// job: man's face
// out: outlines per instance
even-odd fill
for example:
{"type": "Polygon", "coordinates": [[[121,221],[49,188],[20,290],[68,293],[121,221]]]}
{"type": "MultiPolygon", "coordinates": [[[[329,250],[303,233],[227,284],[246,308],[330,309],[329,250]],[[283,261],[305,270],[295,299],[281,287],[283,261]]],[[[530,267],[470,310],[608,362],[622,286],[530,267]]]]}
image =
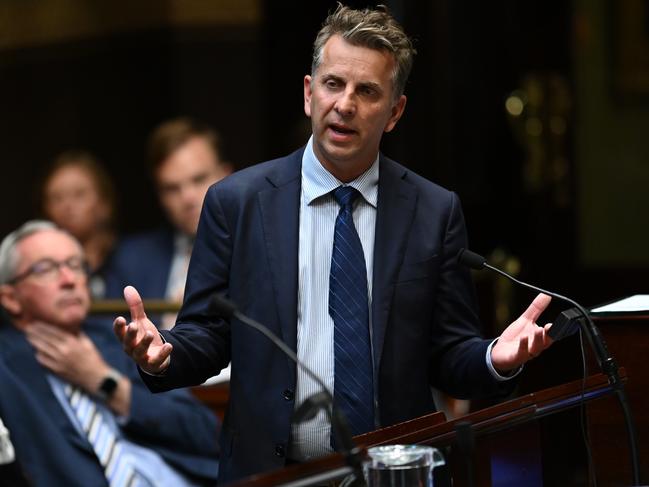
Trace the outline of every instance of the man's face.
{"type": "Polygon", "coordinates": [[[377,156],[382,135],[392,130],[403,112],[407,99],[402,95],[394,101],[392,74],[395,67],[395,61],[392,55],[386,52],[352,45],[337,35],[329,39],[323,49],[322,61],[313,77],[308,75],[304,79],[305,114],[311,118],[314,141],[314,152],[324,167],[342,181],[350,181],[368,169],[377,156]]]}
{"type": "MultiPolygon", "coordinates": [[[[75,266],[76,270],[64,264],[46,273],[30,273],[15,283],[2,286],[2,303],[19,324],[28,324],[36,322],[43,322],[70,330],[76,331],[86,317],[90,302],[86,275],[84,271],[75,266]]],[[[83,262],[82,250],[76,241],[66,233],[56,230],[43,230],[28,236],[18,243],[17,247],[19,262],[15,275],[18,276],[48,261],[59,263],[66,262],[83,262]]]]}
{"type": "Polygon", "coordinates": [[[203,200],[210,185],[218,181],[228,175],[229,171],[226,166],[222,165],[208,142],[199,136],[190,139],[167,158],[158,169],[156,173],[157,188],[161,204],[166,213],[167,217],[175,228],[182,233],[192,236],[196,235],[203,200]]]}

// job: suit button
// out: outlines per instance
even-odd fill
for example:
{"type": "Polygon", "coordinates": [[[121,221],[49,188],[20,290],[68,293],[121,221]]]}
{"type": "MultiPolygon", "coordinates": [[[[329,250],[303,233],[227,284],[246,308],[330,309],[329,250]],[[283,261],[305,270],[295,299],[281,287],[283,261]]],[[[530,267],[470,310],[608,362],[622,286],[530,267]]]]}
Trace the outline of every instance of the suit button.
{"type": "Polygon", "coordinates": [[[287,401],[292,401],[294,398],[294,391],[290,390],[291,389],[287,389],[283,391],[283,398],[287,401]]]}
{"type": "Polygon", "coordinates": [[[285,455],[285,448],[283,444],[277,444],[275,447],[275,455],[279,457],[284,457],[285,455]]]}

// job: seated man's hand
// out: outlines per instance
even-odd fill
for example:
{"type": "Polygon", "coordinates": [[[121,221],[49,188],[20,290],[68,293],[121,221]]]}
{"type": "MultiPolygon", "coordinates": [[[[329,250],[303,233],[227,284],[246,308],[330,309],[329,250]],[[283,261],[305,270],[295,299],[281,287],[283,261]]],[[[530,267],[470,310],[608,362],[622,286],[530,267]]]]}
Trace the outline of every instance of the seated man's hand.
{"type": "Polygon", "coordinates": [[[505,329],[491,351],[492,364],[497,371],[504,373],[515,369],[538,355],[552,344],[552,339],[546,334],[551,324],[547,324],[543,327],[538,326],[536,321],[551,301],[551,297],[544,294],[539,294],[523,314],[505,329]]]}
{"type": "Polygon", "coordinates": [[[106,363],[94,344],[83,331],[73,333],[60,327],[40,322],[35,322],[28,325],[25,329],[26,337],[36,351],[36,357],[39,363],[71,384],[79,386],[90,393],[94,393],[102,380],[110,370],[110,366],[106,363]]]}
{"type": "Polygon", "coordinates": [[[124,290],[124,297],[130,310],[131,320],[128,324],[123,316],[117,317],[114,322],[114,332],[122,344],[125,351],[138,365],[143,370],[152,374],[162,373],[169,366],[172,344],[164,343],[153,323],[147,318],[140,295],[134,287],[128,285],[124,290]]]}

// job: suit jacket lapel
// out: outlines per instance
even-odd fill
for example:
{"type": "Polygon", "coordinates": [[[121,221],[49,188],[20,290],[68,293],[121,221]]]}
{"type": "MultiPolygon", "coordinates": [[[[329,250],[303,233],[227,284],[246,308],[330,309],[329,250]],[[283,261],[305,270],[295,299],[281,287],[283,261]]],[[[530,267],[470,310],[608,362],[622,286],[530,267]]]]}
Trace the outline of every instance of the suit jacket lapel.
{"type": "Polygon", "coordinates": [[[379,184],[373,270],[372,313],[372,336],[375,371],[379,371],[380,362],[387,324],[391,308],[393,292],[399,269],[403,260],[407,238],[414,214],[417,198],[416,187],[405,181],[407,170],[381,155],[380,162],[379,184]]]}
{"type": "Polygon", "coordinates": [[[287,157],[286,163],[279,166],[277,171],[268,177],[271,188],[259,192],[259,204],[262,215],[263,231],[280,327],[283,340],[292,350],[297,350],[297,308],[298,278],[297,274],[298,258],[299,207],[300,203],[302,149],[287,157]]]}

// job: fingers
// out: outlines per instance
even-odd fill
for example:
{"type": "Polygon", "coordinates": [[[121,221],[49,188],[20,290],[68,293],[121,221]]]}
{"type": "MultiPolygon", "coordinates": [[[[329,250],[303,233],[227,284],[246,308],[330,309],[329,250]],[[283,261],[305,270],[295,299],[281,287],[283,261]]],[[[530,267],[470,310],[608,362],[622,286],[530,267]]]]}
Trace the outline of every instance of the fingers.
{"type": "Polygon", "coordinates": [[[550,328],[552,325],[552,323],[546,323],[544,327],[543,326],[543,331],[545,332],[544,336],[545,342],[545,348],[547,348],[554,343],[554,341],[550,335],[550,328]]]}
{"type": "Polygon", "coordinates": [[[148,372],[155,373],[159,372],[167,367],[169,362],[169,357],[173,348],[171,344],[163,343],[154,324],[147,319],[142,300],[137,290],[131,286],[126,286],[124,290],[124,297],[130,311],[131,317],[130,323],[122,316],[117,317],[113,323],[114,333],[121,342],[124,350],[140,367],[148,372]]]}
{"type": "Polygon", "coordinates": [[[25,336],[32,345],[39,350],[62,353],[66,351],[67,344],[70,342],[70,335],[54,327],[47,325],[35,324],[31,324],[25,328],[25,336]]]}
{"type": "Polygon", "coordinates": [[[132,323],[127,331],[127,336],[128,346],[127,353],[139,363],[142,362],[146,362],[149,349],[153,340],[153,335],[150,331],[145,332],[142,338],[138,342],[137,337],[137,330],[133,331],[136,325],[132,323]]]}
{"type": "Polygon", "coordinates": [[[152,331],[140,323],[132,322],[127,325],[123,316],[115,320],[114,327],[118,336],[121,339],[124,351],[142,368],[150,372],[157,372],[161,369],[161,365],[167,360],[173,348],[171,344],[163,343],[157,331],[152,331]]]}
{"type": "Polygon", "coordinates": [[[141,340],[132,348],[131,355],[139,366],[148,372],[157,373],[167,367],[169,362],[168,360],[173,348],[171,344],[165,343],[160,346],[152,346],[152,343],[156,337],[153,333],[147,330],[141,340]]]}
{"type": "Polygon", "coordinates": [[[147,318],[146,317],[142,300],[137,290],[132,286],[126,286],[124,289],[124,297],[129,308],[131,316],[131,321],[136,321],[147,318]]]}
{"type": "MultiPolygon", "coordinates": [[[[146,338],[146,333],[142,338],[138,339],[138,334],[139,328],[138,323],[132,322],[130,324],[126,325],[124,335],[122,342],[124,350],[128,355],[135,359],[136,359],[133,353],[135,349],[142,346],[140,340],[146,338]]],[[[146,346],[148,346],[152,339],[152,335],[149,334],[149,340],[146,346]]]]}
{"type": "Polygon", "coordinates": [[[522,361],[524,362],[529,355],[528,344],[528,337],[526,336],[521,336],[518,342],[518,347],[517,354],[518,360],[516,361],[520,362],[522,361]]]}
{"type": "Polygon", "coordinates": [[[162,347],[160,347],[156,353],[148,357],[148,371],[151,372],[157,373],[167,368],[170,362],[170,355],[174,347],[169,343],[165,343],[162,347]]]}
{"type": "Polygon", "coordinates": [[[537,296],[523,314],[522,317],[527,319],[532,322],[536,322],[539,317],[551,302],[551,297],[542,293],[537,296]]]}
{"type": "Polygon", "coordinates": [[[539,327],[535,327],[528,340],[528,352],[530,357],[533,358],[539,355],[546,347],[544,339],[545,332],[543,328],[539,327]]]}
{"type": "Polygon", "coordinates": [[[123,343],[126,331],[127,323],[125,317],[119,316],[113,321],[113,330],[117,338],[123,343]]]}

